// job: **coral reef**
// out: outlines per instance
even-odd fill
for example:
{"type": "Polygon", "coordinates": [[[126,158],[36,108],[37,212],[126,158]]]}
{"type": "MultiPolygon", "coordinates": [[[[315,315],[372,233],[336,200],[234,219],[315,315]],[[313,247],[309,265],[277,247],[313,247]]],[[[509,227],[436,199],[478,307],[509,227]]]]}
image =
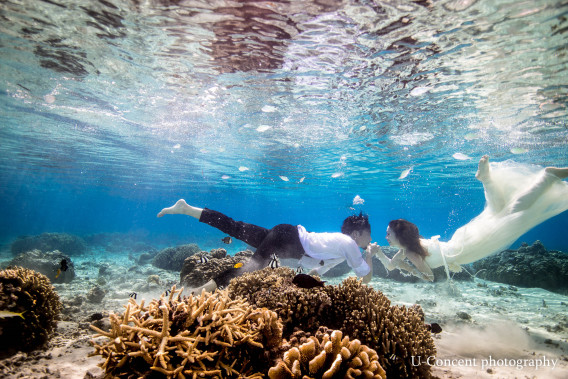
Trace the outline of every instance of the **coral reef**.
{"type": "Polygon", "coordinates": [[[435,355],[435,348],[430,332],[424,323],[423,312],[419,306],[407,307],[392,306],[389,299],[380,292],[354,278],[347,278],[338,286],[317,287],[308,290],[298,288],[291,283],[295,271],[285,267],[275,269],[266,268],[255,272],[245,274],[232,280],[228,288],[229,293],[232,298],[244,297],[253,305],[266,307],[277,312],[284,322],[284,338],[288,338],[295,327],[311,333],[315,332],[320,326],[342,331],[345,335],[358,340],[377,352],[380,363],[390,377],[415,377],[428,378],[430,374],[430,366],[423,362],[419,365],[413,365],[411,357],[416,356],[430,357],[435,355]]]}
{"type": "Polygon", "coordinates": [[[11,251],[13,255],[36,249],[43,251],[50,251],[57,250],[67,255],[78,255],[83,254],[86,250],[85,242],[82,238],[65,233],[45,233],[35,236],[22,236],[15,240],[11,245],[11,251]]]}
{"type": "Polygon", "coordinates": [[[525,243],[517,250],[507,250],[473,263],[473,268],[477,273],[477,277],[488,280],[523,287],[537,287],[564,294],[568,294],[568,254],[552,250],[548,251],[540,241],[535,241],[530,247],[525,243]]]}
{"type": "Polygon", "coordinates": [[[20,313],[22,316],[0,318],[0,355],[9,355],[15,353],[18,349],[30,351],[44,346],[55,327],[61,308],[61,303],[48,278],[41,274],[32,270],[20,267],[10,267],[0,272],[0,309],[7,312],[20,313]]]}
{"type": "Polygon", "coordinates": [[[153,259],[152,264],[156,267],[167,270],[175,271],[179,271],[182,269],[185,259],[194,255],[201,251],[197,244],[187,244],[174,247],[165,248],[158,253],[153,259]]]}
{"type": "Polygon", "coordinates": [[[356,339],[352,341],[340,331],[336,330],[331,332],[310,337],[300,347],[293,347],[285,353],[283,359],[278,362],[276,366],[269,369],[268,373],[269,379],[300,379],[304,378],[343,379],[363,378],[386,379],[386,374],[379,363],[377,354],[374,350],[369,348],[356,339]]]}
{"type": "Polygon", "coordinates": [[[105,338],[96,338],[93,342],[95,349],[94,355],[99,354],[105,359],[101,366],[109,376],[134,377],[146,377],[154,373],[161,373],[168,378],[203,377],[236,377],[261,378],[273,362],[272,351],[279,348],[282,341],[282,325],[275,312],[265,309],[255,309],[242,299],[232,301],[225,291],[216,291],[212,294],[204,291],[198,296],[181,297],[181,291],[174,286],[168,296],[153,300],[146,306],[143,301],[139,304],[131,298],[123,315],[110,314],[111,329],[107,332],[92,326],[90,327],[105,338]]]}
{"type": "Polygon", "coordinates": [[[233,256],[228,256],[225,249],[212,249],[209,255],[204,252],[186,259],[180,273],[180,282],[183,286],[192,288],[202,286],[211,279],[216,277],[226,271],[233,268],[235,264],[245,262],[253,255],[253,251],[242,251],[237,253],[233,256]],[[206,254],[208,261],[201,263],[199,257],[206,254]]]}
{"type": "Polygon", "coordinates": [[[331,299],[321,286],[310,289],[299,288],[292,283],[295,273],[292,269],[285,267],[273,269],[268,267],[233,279],[227,288],[232,299],[242,297],[250,303],[259,307],[266,307],[276,312],[283,321],[285,337],[297,328],[307,331],[315,331],[319,328],[322,314],[332,303],[331,299]]]}
{"type": "Polygon", "coordinates": [[[377,352],[381,366],[385,369],[388,377],[415,377],[426,378],[430,377],[430,366],[423,362],[419,365],[412,362],[411,356],[420,356],[425,357],[434,356],[436,352],[431,335],[424,323],[423,314],[420,307],[416,305],[409,308],[397,306],[391,306],[390,301],[385,295],[364,284],[355,278],[349,277],[338,286],[326,286],[325,289],[331,299],[333,306],[327,309],[321,320],[321,324],[329,328],[341,330],[345,334],[357,339],[377,352]]]}
{"type": "Polygon", "coordinates": [[[57,250],[44,252],[36,249],[19,254],[9,262],[9,266],[18,266],[30,269],[38,272],[48,277],[49,280],[53,283],[70,283],[75,277],[75,270],[74,265],[70,257],[57,250]],[[61,270],[61,262],[65,259],[65,270],[61,270]]]}

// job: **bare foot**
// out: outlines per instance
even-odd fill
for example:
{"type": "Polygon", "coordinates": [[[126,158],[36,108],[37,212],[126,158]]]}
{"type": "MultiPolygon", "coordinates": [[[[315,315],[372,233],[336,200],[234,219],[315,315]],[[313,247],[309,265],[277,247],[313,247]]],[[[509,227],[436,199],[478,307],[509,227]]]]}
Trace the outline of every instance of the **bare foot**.
{"type": "Polygon", "coordinates": [[[568,178],[568,167],[562,168],[552,167],[548,167],[544,169],[546,172],[556,176],[561,179],[563,179],[568,178]]]}
{"type": "Polygon", "coordinates": [[[481,181],[482,181],[489,178],[489,157],[488,155],[484,155],[479,161],[478,170],[476,174],[476,178],[481,181]]]}
{"type": "Polygon", "coordinates": [[[188,214],[191,208],[186,202],[184,199],[179,199],[173,206],[162,209],[157,215],[157,217],[161,217],[165,215],[166,214],[188,214]]]}

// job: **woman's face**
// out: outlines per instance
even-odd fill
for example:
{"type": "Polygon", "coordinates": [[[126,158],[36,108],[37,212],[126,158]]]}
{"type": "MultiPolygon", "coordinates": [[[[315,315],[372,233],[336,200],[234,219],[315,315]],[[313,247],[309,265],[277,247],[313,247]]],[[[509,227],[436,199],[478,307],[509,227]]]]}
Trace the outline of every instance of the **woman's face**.
{"type": "Polygon", "coordinates": [[[400,247],[400,244],[393,230],[389,227],[387,227],[386,235],[386,239],[390,246],[399,247],[400,247]]]}

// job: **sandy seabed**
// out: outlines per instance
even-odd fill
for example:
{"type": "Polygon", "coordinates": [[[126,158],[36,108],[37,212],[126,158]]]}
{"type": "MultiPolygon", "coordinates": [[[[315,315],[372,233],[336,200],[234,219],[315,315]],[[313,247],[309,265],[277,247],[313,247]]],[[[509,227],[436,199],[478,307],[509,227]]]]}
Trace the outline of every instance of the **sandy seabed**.
{"type": "MultiPolygon", "coordinates": [[[[442,326],[443,332],[433,336],[437,350],[437,357],[414,357],[415,361],[430,364],[434,375],[440,378],[568,378],[568,297],[540,289],[519,288],[488,281],[455,282],[452,291],[447,283],[429,283],[407,284],[375,277],[370,285],[386,294],[394,304],[405,305],[420,304],[424,310],[427,323],[436,322],[442,326]]],[[[126,256],[110,256],[95,252],[73,259],[77,277],[69,284],[58,284],[54,286],[64,305],[61,320],[46,349],[29,353],[20,353],[0,361],[0,378],[66,378],[70,379],[103,378],[104,374],[98,366],[102,361],[101,356],[89,356],[94,350],[90,342],[93,333],[89,328],[93,315],[102,313],[106,321],[109,312],[122,313],[131,293],[136,292],[137,300],[156,298],[178,280],[180,274],[158,269],[150,265],[138,266],[126,256]],[[90,290],[97,285],[106,292],[100,303],[86,298],[90,290]],[[153,275],[159,275],[160,284],[149,278],[153,275]]],[[[327,279],[327,284],[339,284],[344,278],[327,279]]]]}

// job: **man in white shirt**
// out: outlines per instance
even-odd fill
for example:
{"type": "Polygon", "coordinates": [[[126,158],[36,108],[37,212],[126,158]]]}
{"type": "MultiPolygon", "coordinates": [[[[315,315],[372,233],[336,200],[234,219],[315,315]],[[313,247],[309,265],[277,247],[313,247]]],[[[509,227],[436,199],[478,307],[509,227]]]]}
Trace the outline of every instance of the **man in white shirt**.
{"type": "Polygon", "coordinates": [[[363,277],[365,282],[370,281],[372,274],[371,257],[378,249],[377,243],[371,244],[371,231],[368,217],[362,214],[351,216],[344,220],[340,233],[317,233],[309,232],[301,225],[280,224],[268,229],[256,225],[234,220],[219,212],[205,208],[198,208],[187,204],[184,199],[180,199],[173,206],[163,209],[158,213],[157,218],[167,214],[181,214],[188,215],[256,248],[254,255],[241,268],[228,270],[214,279],[214,283],[210,283],[207,289],[211,289],[219,286],[226,286],[232,278],[242,274],[264,268],[268,265],[273,254],[280,259],[298,259],[301,266],[311,269],[311,273],[322,274],[345,260],[357,275],[363,277]],[[360,248],[367,250],[366,259],[361,255],[360,248]]]}

